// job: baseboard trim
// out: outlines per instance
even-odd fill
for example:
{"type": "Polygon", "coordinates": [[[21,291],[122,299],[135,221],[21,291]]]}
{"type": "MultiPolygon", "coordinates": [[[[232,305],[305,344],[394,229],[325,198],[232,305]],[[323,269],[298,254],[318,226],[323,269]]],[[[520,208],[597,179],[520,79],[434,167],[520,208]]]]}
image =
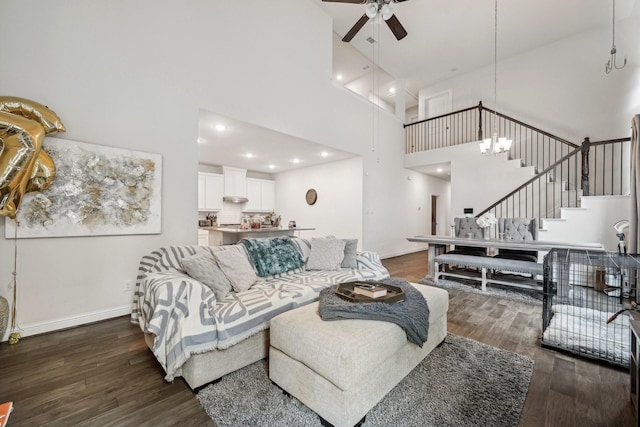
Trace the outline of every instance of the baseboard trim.
{"type": "MultiPolygon", "coordinates": [[[[130,314],[133,307],[129,304],[102,310],[94,311],[48,321],[21,325],[19,331],[22,337],[37,335],[87,324],[130,314]]],[[[8,327],[4,337],[2,337],[2,342],[8,341],[10,332],[8,327]]]]}
{"type": "Polygon", "coordinates": [[[426,244],[425,243],[424,247],[416,248],[398,252],[392,253],[390,254],[380,255],[380,259],[384,259],[391,258],[399,256],[406,255],[413,253],[425,251],[428,249],[428,245],[426,244]]]}

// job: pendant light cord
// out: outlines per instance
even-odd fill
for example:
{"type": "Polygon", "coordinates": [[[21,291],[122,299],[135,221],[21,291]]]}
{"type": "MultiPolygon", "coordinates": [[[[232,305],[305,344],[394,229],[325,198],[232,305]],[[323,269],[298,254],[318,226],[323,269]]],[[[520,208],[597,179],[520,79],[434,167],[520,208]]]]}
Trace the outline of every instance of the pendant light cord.
{"type": "Polygon", "coordinates": [[[612,24],[612,48],[615,49],[615,0],[613,0],[613,5],[612,24]]]}
{"type": "Polygon", "coordinates": [[[494,124],[493,129],[494,133],[497,134],[497,50],[498,36],[497,38],[498,30],[498,0],[495,0],[494,7],[494,124]]]}

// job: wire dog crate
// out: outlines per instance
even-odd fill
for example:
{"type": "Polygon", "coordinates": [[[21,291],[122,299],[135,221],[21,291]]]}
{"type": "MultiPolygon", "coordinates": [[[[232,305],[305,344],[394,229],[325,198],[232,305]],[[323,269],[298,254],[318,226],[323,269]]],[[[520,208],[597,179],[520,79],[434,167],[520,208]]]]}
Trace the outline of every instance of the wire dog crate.
{"type": "Polygon", "coordinates": [[[629,311],[619,312],[632,307],[638,301],[637,284],[640,271],[640,255],[599,251],[554,249],[545,256],[544,263],[542,345],[567,351],[581,356],[604,361],[623,367],[628,367],[630,350],[629,311]]]}

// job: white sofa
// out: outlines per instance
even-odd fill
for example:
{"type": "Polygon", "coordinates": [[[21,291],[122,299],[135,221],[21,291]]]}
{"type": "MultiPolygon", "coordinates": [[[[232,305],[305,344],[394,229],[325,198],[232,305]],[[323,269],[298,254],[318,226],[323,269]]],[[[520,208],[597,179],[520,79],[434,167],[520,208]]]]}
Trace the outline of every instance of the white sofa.
{"type": "MultiPolygon", "coordinates": [[[[198,254],[215,254],[221,251],[238,251],[253,264],[251,257],[241,244],[225,246],[166,246],[141,258],[136,282],[131,321],[138,324],[144,333],[147,344],[166,372],[165,380],[171,381],[180,375],[194,390],[229,373],[267,357],[269,350],[269,320],[280,313],[315,302],[321,290],[334,284],[362,280],[381,280],[389,277],[388,271],[383,267],[377,254],[372,252],[358,252],[355,257],[356,268],[341,268],[334,270],[310,270],[303,268],[276,275],[259,278],[247,291],[233,292],[218,301],[212,289],[187,274],[182,265],[182,259],[198,254]]],[[[291,238],[307,266],[313,241],[291,238]]]]}

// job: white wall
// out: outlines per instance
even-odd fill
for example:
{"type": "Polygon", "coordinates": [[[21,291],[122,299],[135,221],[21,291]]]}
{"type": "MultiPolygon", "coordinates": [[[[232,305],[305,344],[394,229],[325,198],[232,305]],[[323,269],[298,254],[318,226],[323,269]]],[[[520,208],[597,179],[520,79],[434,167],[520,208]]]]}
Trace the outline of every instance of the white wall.
{"type": "MultiPolygon", "coordinates": [[[[633,17],[616,24],[618,53],[629,57],[627,66],[608,75],[604,71],[604,65],[609,57],[611,34],[608,28],[590,31],[499,61],[498,66],[498,111],[578,144],[587,136],[593,141],[629,137],[631,117],[640,111],[640,70],[638,60],[640,56],[640,19],[633,17]]],[[[476,213],[505,194],[503,186],[508,183],[509,191],[517,187],[519,180],[502,178],[495,169],[454,162],[451,169],[452,217],[459,216],[463,207],[473,207],[476,213]],[[495,194],[499,186],[501,195],[495,194]]],[[[453,110],[475,106],[481,99],[486,107],[494,108],[493,79],[494,68],[492,64],[483,68],[425,88],[419,92],[420,106],[428,96],[453,88],[453,110]]],[[[462,155],[448,153],[442,160],[431,151],[426,154],[406,155],[405,167],[414,167],[454,158],[462,160],[462,155]]],[[[602,224],[588,236],[580,232],[571,236],[559,235],[557,241],[567,237],[568,241],[606,238],[602,242],[609,245],[611,241],[610,225],[602,224]]],[[[603,219],[616,215],[617,204],[611,204],[608,211],[599,213],[603,219]]],[[[501,33],[500,38],[518,36],[501,33]]]]}
{"type": "MultiPolygon", "coordinates": [[[[604,65],[609,58],[611,35],[609,27],[583,33],[498,62],[498,111],[579,144],[587,136],[593,141],[629,137],[631,117],[640,111],[640,70],[638,60],[640,56],[640,18],[630,18],[616,24],[616,39],[619,55],[627,55],[629,61],[624,69],[605,74],[604,65]]],[[[492,64],[483,68],[425,88],[419,92],[420,106],[429,95],[453,88],[453,110],[474,106],[481,100],[486,107],[494,109],[493,76],[494,68],[492,64]]],[[[518,37],[514,34],[500,33],[499,38],[518,37]]]]}
{"type": "Polygon", "coordinates": [[[276,174],[276,212],[281,215],[283,226],[287,226],[289,221],[295,220],[299,228],[316,228],[312,231],[300,231],[295,234],[307,238],[330,235],[334,235],[340,238],[357,238],[360,249],[362,246],[363,178],[363,162],[360,157],[276,174]],[[308,205],[305,197],[307,190],[311,188],[315,189],[318,195],[317,202],[313,205],[308,205]]]}
{"type": "MultiPolygon", "coordinates": [[[[0,25],[0,39],[12,41],[3,45],[4,66],[0,68],[0,93],[30,98],[54,109],[66,126],[65,139],[159,153],[163,156],[163,227],[160,235],[40,239],[18,240],[18,321],[25,335],[128,313],[132,295],[124,290],[123,280],[135,279],[139,257],[165,244],[197,244],[197,111],[204,109],[332,147],[348,150],[362,157],[363,184],[362,201],[362,247],[389,254],[413,249],[406,237],[414,234],[408,225],[415,216],[403,208],[408,197],[403,191],[406,172],[402,167],[403,145],[402,123],[392,114],[379,113],[369,102],[330,84],[332,31],[330,18],[311,1],[285,0],[270,2],[255,0],[216,2],[197,0],[184,3],[167,0],[111,0],[42,2],[34,0],[2,0],[0,13],[18,23],[29,23],[17,37],[15,25],[0,25]]],[[[3,284],[9,282],[13,258],[12,243],[3,239],[0,250],[0,295],[9,297],[11,291],[3,284]]]]}
{"type": "MultiPolygon", "coordinates": [[[[451,179],[450,216],[447,220],[449,225],[453,223],[453,218],[464,216],[464,208],[473,208],[475,214],[486,208],[534,176],[534,167],[521,167],[518,159],[508,160],[506,154],[491,156],[481,155],[478,147],[479,141],[465,144],[406,155],[404,160],[405,168],[416,168],[424,165],[437,164],[449,161],[451,169],[451,179]]],[[[450,229],[442,230],[448,234],[450,229]]]]}

